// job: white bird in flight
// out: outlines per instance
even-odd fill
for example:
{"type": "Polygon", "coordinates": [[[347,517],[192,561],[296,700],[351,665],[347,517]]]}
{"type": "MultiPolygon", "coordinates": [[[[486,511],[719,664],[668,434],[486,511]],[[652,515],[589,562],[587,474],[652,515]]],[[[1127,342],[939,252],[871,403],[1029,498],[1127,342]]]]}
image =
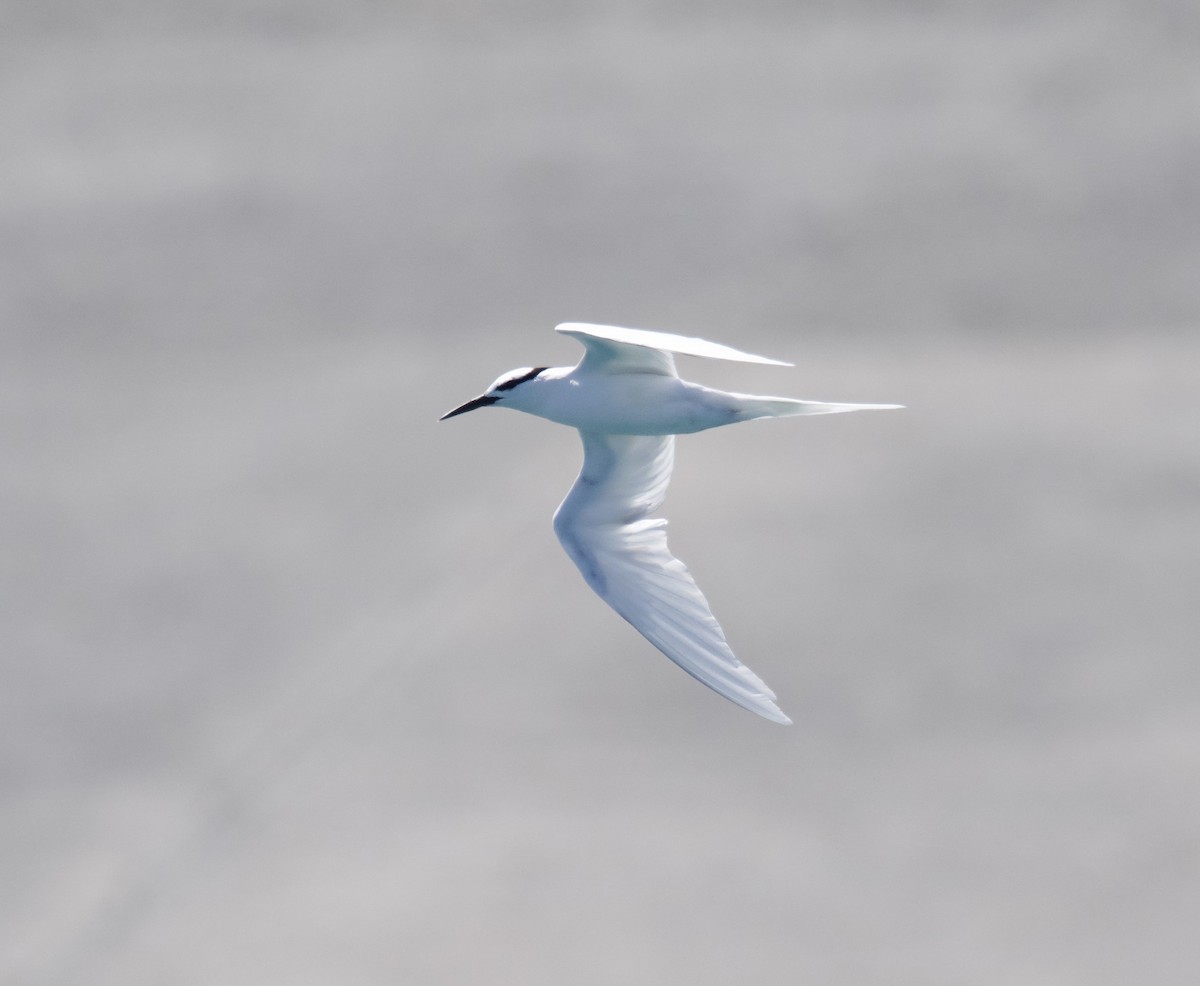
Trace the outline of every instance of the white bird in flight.
{"type": "Polygon", "coordinates": [[[439,421],[488,405],[515,409],[579,429],[584,448],[584,462],[579,476],[554,515],[554,529],[562,545],[593,590],[658,649],[696,679],[742,707],[777,723],[792,722],[777,706],[774,692],[733,654],[718,623],[688,570],[668,549],[664,519],[652,517],[665,498],[673,463],[673,436],[759,418],[897,408],[903,405],[827,403],[729,393],[680,380],[672,354],[785,366],[792,364],[747,353],[713,342],[663,332],[567,322],[555,330],[578,339],[587,350],[577,367],[525,367],[503,374],[481,395],[444,414],[439,421]]]}

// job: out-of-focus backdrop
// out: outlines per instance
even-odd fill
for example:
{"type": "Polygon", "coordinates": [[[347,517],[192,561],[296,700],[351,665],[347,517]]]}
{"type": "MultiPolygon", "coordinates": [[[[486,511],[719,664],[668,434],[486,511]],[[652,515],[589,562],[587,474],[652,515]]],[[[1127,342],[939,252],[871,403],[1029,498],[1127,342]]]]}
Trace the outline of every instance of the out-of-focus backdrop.
{"type": "Polygon", "coordinates": [[[1192,2],[882,3],[406,3],[201,0],[190,3],[6,3],[0,35],[0,981],[21,986],[291,983],[516,984],[1193,984],[1200,980],[1200,20],[1192,2]],[[574,363],[578,347],[550,330],[563,320],[612,322],[693,334],[796,362],[795,370],[680,360],[685,375],[727,389],[832,400],[907,403],[905,412],[757,423],[682,439],[668,508],[675,551],[691,565],[740,656],[774,687],[796,726],[778,728],[726,703],[679,672],[590,594],[556,543],[548,521],[579,466],[571,431],[499,411],[435,422],[511,366],[574,363]]]}

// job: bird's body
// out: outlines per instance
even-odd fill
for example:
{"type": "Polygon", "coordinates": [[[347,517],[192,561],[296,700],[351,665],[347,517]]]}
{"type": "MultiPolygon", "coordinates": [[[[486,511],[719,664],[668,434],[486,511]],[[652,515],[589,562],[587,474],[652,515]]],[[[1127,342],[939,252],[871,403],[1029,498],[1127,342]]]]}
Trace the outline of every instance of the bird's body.
{"type": "Polygon", "coordinates": [[[514,392],[510,406],[579,430],[611,434],[660,435],[692,433],[736,421],[738,408],[731,395],[684,381],[676,376],[637,373],[603,374],[580,372],[580,367],[559,367],[547,369],[514,392]]]}
{"type": "Polygon", "coordinates": [[[581,340],[587,351],[577,367],[522,368],[499,377],[486,393],[444,415],[443,419],[487,405],[506,406],[579,429],[586,454],[581,474],[554,516],[555,533],[591,587],[654,645],[687,672],[732,701],[775,722],[791,722],[775,705],[772,690],[734,656],[706,601],[685,566],[671,555],[666,545],[666,521],[649,516],[664,500],[673,462],[674,436],[757,418],[891,408],[898,405],[833,404],[730,393],[683,381],[676,374],[672,353],[756,363],[790,365],[702,340],[645,330],[567,322],[556,330],[581,340]]]}

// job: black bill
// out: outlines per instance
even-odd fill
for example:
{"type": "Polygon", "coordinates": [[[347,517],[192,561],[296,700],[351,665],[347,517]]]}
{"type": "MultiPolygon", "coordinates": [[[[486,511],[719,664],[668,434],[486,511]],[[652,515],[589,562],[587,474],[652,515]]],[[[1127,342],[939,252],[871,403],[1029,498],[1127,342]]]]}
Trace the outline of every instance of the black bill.
{"type": "Polygon", "coordinates": [[[441,416],[438,420],[444,420],[469,411],[496,403],[499,398],[489,395],[482,395],[471,400],[441,416]]]}

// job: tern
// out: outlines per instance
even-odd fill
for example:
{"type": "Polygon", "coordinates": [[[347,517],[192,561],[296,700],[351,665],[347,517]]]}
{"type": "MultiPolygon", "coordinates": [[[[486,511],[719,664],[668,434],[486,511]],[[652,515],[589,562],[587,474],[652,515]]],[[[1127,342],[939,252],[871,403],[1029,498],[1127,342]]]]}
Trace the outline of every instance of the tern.
{"type": "Polygon", "coordinates": [[[734,655],[706,600],[685,565],[671,554],[667,544],[666,520],[652,516],[664,500],[673,465],[674,436],[754,419],[898,408],[903,405],[828,403],[724,392],[684,381],[677,374],[673,354],[782,366],[794,365],[700,339],[657,331],[580,323],[563,323],[555,330],[582,342],[586,353],[575,367],[525,367],[503,374],[482,394],[441,416],[440,421],[486,406],[515,409],[578,429],[585,455],[580,474],[553,517],[555,534],[589,586],[652,644],[690,675],[732,702],[773,722],[790,724],[769,687],[734,655]]]}

